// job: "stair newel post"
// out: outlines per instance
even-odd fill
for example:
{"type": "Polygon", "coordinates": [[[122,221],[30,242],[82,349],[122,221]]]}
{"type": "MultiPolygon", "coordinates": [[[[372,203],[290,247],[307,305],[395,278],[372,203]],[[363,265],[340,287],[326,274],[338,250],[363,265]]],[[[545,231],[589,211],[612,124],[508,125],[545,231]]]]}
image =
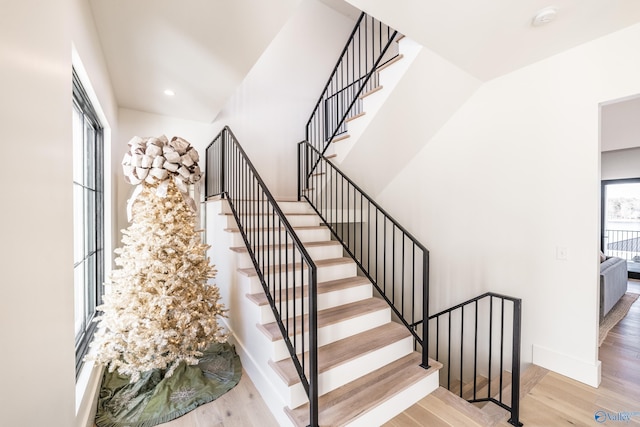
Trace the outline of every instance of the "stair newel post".
{"type": "Polygon", "coordinates": [[[319,412],[318,403],[318,351],[317,328],[317,273],[316,266],[314,265],[309,268],[309,360],[309,390],[310,412],[310,427],[317,427],[319,422],[318,417],[319,412]]]}
{"type": "Polygon", "coordinates": [[[422,324],[423,329],[422,334],[422,361],[421,366],[426,369],[430,368],[428,359],[429,351],[429,252],[423,247],[423,284],[422,319],[423,319],[422,324]]]}
{"type": "Polygon", "coordinates": [[[511,396],[511,418],[509,419],[509,423],[515,426],[523,426],[519,419],[520,389],[520,371],[521,363],[520,359],[521,345],[521,300],[516,298],[513,302],[513,329],[512,352],[512,373],[511,396]]]}
{"type": "Polygon", "coordinates": [[[298,145],[298,153],[297,178],[298,178],[297,189],[298,193],[297,200],[300,201],[302,200],[302,190],[301,186],[302,174],[302,152],[303,146],[302,148],[302,143],[301,141],[298,145]]]}
{"type": "Polygon", "coordinates": [[[228,129],[225,127],[223,130],[220,141],[221,142],[220,155],[221,159],[220,166],[220,187],[223,198],[226,191],[225,184],[226,184],[225,180],[226,170],[226,160],[225,156],[226,150],[225,150],[228,139],[228,129]]]}

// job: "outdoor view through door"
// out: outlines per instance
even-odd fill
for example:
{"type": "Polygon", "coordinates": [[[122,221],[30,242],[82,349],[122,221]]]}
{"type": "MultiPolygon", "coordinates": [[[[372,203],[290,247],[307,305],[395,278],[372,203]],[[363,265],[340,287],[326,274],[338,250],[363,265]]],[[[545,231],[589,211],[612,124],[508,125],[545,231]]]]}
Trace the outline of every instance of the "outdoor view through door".
{"type": "Polygon", "coordinates": [[[640,278],[640,178],[631,179],[602,181],[602,249],[605,255],[618,257],[627,260],[629,277],[640,278]]]}

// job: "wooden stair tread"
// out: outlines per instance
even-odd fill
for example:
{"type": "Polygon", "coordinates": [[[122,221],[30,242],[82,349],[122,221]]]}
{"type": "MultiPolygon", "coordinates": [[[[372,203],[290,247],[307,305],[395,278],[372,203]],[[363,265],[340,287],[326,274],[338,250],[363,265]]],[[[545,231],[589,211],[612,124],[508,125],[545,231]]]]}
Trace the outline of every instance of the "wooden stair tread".
{"type": "MultiPolygon", "coordinates": [[[[324,426],[339,426],[345,424],[396,395],[408,387],[430,375],[436,374],[442,365],[430,359],[430,369],[425,369],[419,366],[422,360],[420,353],[412,352],[412,353],[324,395],[319,397],[319,425],[324,426]]],[[[296,426],[308,426],[309,403],[294,409],[285,408],[285,411],[296,426]]]]}
{"type": "MultiPolygon", "coordinates": [[[[324,225],[319,225],[317,226],[293,226],[292,228],[295,230],[323,230],[328,228],[324,225]]],[[[280,230],[285,228],[283,227],[270,227],[266,228],[258,228],[256,229],[252,228],[248,230],[252,231],[263,231],[280,230]]],[[[235,227],[224,228],[224,232],[240,232],[239,228],[235,227]]]]}
{"type": "MultiPolygon", "coordinates": [[[[546,376],[549,372],[547,369],[531,364],[521,373],[520,384],[520,396],[524,396],[528,394],[534,386],[546,376]]],[[[512,377],[510,372],[505,371],[506,376],[503,382],[503,389],[502,394],[503,402],[507,405],[511,406],[511,392],[512,388],[511,381],[512,377]]],[[[495,399],[499,399],[499,383],[495,378],[491,385],[492,394],[495,399]]]]}
{"type": "MultiPolygon", "coordinates": [[[[341,242],[334,240],[325,240],[327,241],[306,242],[302,245],[306,248],[318,247],[341,246],[341,242]]],[[[264,250],[270,250],[280,248],[284,248],[291,249],[295,246],[291,243],[285,245],[267,245],[261,246],[257,249],[264,250]]],[[[237,246],[228,248],[232,251],[236,253],[247,253],[248,249],[244,246],[237,246]]]]}
{"type": "Polygon", "coordinates": [[[343,134],[334,138],[331,142],[335,143],[336,142],[337,142],[350,138],[350,136],[348,133],[344,133],[346,134],[343,134]]]}
{"type": "Polygon", "coordinates": [[[363,99],[370,95],[371,95],[384,88],[382,87],[384,86],[378,86],[365,93],[360,95],[359,99],[363,99]]]}
{"type": "Polygon", "coordinates": [[[384,64],[379,67],[378,67],[376,71],[379,72],[390,66],[399,61],[403,58],[403,54],[399,54],[384,64]]]}
{"type": "Polygon", "coordinates": [[[349,122],[354,120],[365,115],[366,113],[367,112],[363,111],[359,113],[349,117],[345,119],[345,122],[349,122]]]}
{"type": "Polygon", "coordinates": [[[440,387],[417,403],[422,406],[450,425],[479,426],[477,427],[493,425],[494,420],[473,405],[442,387],[440,387]]]}
{"type": "MultiPolygon", "coordinates": [[[[354,276],[346,278],[322,282],[318,282],[318,294],[328,293],[366,284],[371,284],[366,278],[359,276],[354,276]]],[[[268,300],[263,291],[259,293],[251,294],[246,295],[249,300],[260,306],[268,305],[268,300]]],[[[309,288],[305,285],[304,287],[295,287],[295,293],[296,297],[300,297],[302,291],[302,296],[306,296],[309,288]]],[[[293,299],[294,292],[290,288],[288,295],[282,295],[286,298],[293,299]]],[[[279,294],[275,296],[276,303],[280,300],[279,294]]]]}
{"type": "MultiPolygon", "coordinates": [[[[326,345],[318,348],[318,373],[320,374],[340,365],[348,362],[360,356],[384,347],[411,336],[410,332],[402,325],[394,322],[389,323],[326,345]]],[[[268,362],[289,387],[301,381],[291,359],[287,359],[276,362],[268,362]]],[[[303,355],[306,359],[307,354],[303,355]]]]}
{"type": "MultiPolygon", "coordinates": [[[[380,298],[369,298],[319,311],[317,315],[318,329],[346,320],[370,313],[389,308],[388,304],[380,298]]],[[[278,324],[274,322],[257,326],[272,341],[283,340],[278,324]]],[[[308,329],[308,315],[304,315],[304,319],[300,316],[295,317],[295,321],[292,317],[287,320],[290,331],[290,336],[293,336],[292,328],[294,323],[303,327],[306,332],[308,329]]]]}
{"type": "MultiPolygon", "coordinates": [[[[476,387],[478,391],[476,393],[476,398],[481,398],[486,397],[487,391],[487,386],[488,382],[486,377],[482,376],[476,376],[476,387]],[[484,394],[479,393],[484,390],[484,394]]],[[[473,394],[474,384],[473,380],[463,384],[462,391],[462,398],[467,400],[473,398],[473,394]]],[[[460,396],[460,381],[456,381],[449,389],[449,391],[458,396],[460,396]]]]}
{"type": "MultiPolygon", "coordinates": [[[[313,212],[282,212],[287,216],[317,216],[317,213],[313,212]]],[[[242,216],[264,216],[266,212],[261,212],[263,213],[257,213],[245,214],[242,216]]],[[[233,213],[227,213],[223,212],[218,214],[218,215],[225,216],[233,216],[233,213]]],[[[273,215],[276,215],[274,211],[269,214],[273,215]]]]}
{"type": "MultiPolygon", "coordinates": [[[[315,265],[319,268],[354,263],[352,259],[348,257],[342,257],[338,258],[333,258],[314,261],[315,265]]],[[[270,266],[270,270],[274,272],[288,272],[300,269],[301,263],[290,264],[292,263],[284,265],[274,265],[270,266]]],[[[253,277],[258,275],[254,267],[249,267],[247,268],[240,268],[235,271],[247,277],[253,277]]],[[[302,268],[306,270],[307,268],[305,263],[302,268]]]]}

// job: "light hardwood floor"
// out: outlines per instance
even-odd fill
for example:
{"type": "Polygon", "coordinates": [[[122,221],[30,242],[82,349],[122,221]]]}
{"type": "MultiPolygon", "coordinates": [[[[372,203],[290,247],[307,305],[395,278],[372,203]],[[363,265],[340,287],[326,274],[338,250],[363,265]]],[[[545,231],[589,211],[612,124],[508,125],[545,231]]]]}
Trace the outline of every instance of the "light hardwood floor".
{"type": "Polygon", "coordinates": [[[201,406],[179,418],[167,423],[161,424],[161,427],[277,427],[278,424],[245,371],[243,370],[241,379],[237,386],[216,400],[201,406]]]}
{"type": "MultiPolygon", "coordinates": [[[[604,425],[640,426],[640,298],[632,307],[628,315],[610,331],[600,350],[600,359],[602,363],[602,382],[599,388],[593,388],[550,371],[528,392],[521,399],[521,420],[526,427],[581,426],[597,426],[594,416],[599,409],[614,414],[622,412],[638,412],[638,416],[632,416],[629,422],[607,421],[604,425]]],[[[245,372],[238,386],[215,401],[202,406],[178,419],[160,426],[169,427],[277,427],[277,423],[245,372]]],[[[386,424],[390,427],[457,426],[486,426],[490,424],[478,418],[473,419],[454,411],[435,395],[424,399],[386,424]]],[[[640,294],[640,281],[629,281],[629,290],[640,294]]],[[[511,426],[504,420],[496,424],[501,427],[511,426]]]]}
{"type": "MultiPolygon", "coordinates": [[[[596,412],[601,411],[614,415],[624,412],[638,414],[623,422],[608,420],[602,425],[640,426],[640,298],[631,308],[627,316],[611,330],[600,348],[599,357],[602,363],[602,379],[600,387],[594,388],[550,371],[528,392],[524,394],[521,400],[521,420],[525,427],[584,426],[599,426],[595,419],[596,412]]],[[[462,417],[453,410],[432,410],[431,402],[436,396],[429,396],[387,423],[387,427],[458,426],[462,427],[492,425],[477,418],[462,417]]],[[[629,281],[628,291],[640,294],[640,281],[629,281]]],[[[501,427],[511,426],[504,420],[496,424],[501,427]]]]}

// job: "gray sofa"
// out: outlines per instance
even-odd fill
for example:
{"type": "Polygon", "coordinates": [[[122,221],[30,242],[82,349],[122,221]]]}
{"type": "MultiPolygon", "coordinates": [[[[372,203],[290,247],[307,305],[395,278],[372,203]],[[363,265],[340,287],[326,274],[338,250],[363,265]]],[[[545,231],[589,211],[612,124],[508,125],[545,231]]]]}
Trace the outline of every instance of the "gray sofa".
{"type": "Polygon", "coordinates": [[[600,263],[600,319],[601,321],[604,317],[626,292],[627,288],[627,263],[624,259],[613,257],[609,257],[600,263]]]}

